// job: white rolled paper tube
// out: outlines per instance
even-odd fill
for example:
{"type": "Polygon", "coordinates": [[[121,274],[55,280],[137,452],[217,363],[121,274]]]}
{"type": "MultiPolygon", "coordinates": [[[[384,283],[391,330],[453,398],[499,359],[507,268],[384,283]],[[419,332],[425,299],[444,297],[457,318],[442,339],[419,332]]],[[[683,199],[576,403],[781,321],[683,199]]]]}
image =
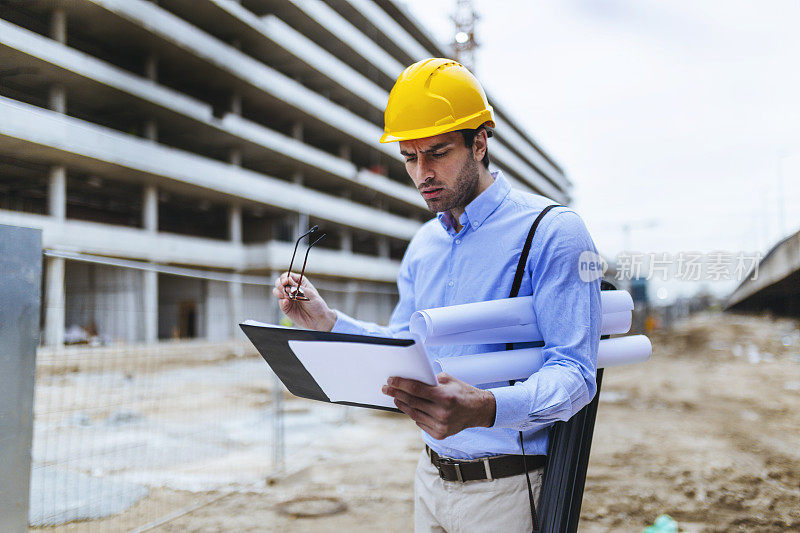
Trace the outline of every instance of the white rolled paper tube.
{"type": "Polygon", "coordinates": [[[436,336],[428,338],[424,343],[429,346],[443,345],[486,344],[533,342],[541,341],[542,337],[538,330],[537,324],[526,324],[509,326],[498,328],[469,331],[442,336],[436,336]]]}
{"type": "Polygon", "coordinates": [[[505,327],[515,325],[535,323],[532,296],[510,298],[428,309],[415,312],[412,316],[410,323],[410,332],[420,334],[424,339],[435,337],[476,330],[505,327]]]}
{"type": "Polygon", "coordinates": [[[652,345],[650,339],[644,335],[628,336],[601,340],[598,352],[598,368],[604,368],[632,364],[645,361],[649,358],[652,352],[652,345]]]}
{"type": "MultiPolygon", "coordinates": [[[[436,360],[443,371],[471,385],[477,385],[527,379],[543,367],[542,348],[523,349],[441,358],[436,360]]],[[[652,347],[649,339],[644,334],[610,339],[604,339],[599,342],[598,357],[598,368],[623,365],[646,361],[650,356],[652,347]]]]}
{"type": "MultiPolygon", "coordinates": [[[[536,318],[533,309],[533,296],[526,296],[428,309],[415,312],[410,319],[410,332],[422,336],[427,344],[461,344],[507,342],[524,342],[542,340],[537,328],[530,329],[531,325],[536,324],[536,318]],[[491,330],[523,325],[527,326],[523,331],[528,331],[518,340],[511,340],[468,342],[439,342],[436,338],[457,334],[485,330],[491,330]]],[[[633,308],[633,300],[628,292],[621,290],[601,291],[601,305],[603,315],[630,312],[633,308]]],[[[619,315],[617,320],[625,316],[619,315]]]]}
{"type": "MultiPolygon", "coordinates": [[[[429,337],[424,343],[429,346],[440,345],[485,344],[531,342],[539,342],[543,340],[536,323],[509,326],[497,328],[467,331],[449,335],[429,337]]],[[[632,311],[615,312],[602,316],[601,335],[620,334],[626,333],[630,330],[632,318],[632,311]]]]}
{"type": "Polygon", "coordinates": [[[622,334],[627,333],[630,329],[632,321],[632,311],[628,310],[624,311],[611,313],[604,313],[602,318],[601,335],[622,334]]]}
{"type": "Polygon", "coordinates": [[[538,347],[479,354],[441,358],[436,360],[440,364],[442,371],[471,385],[476,385],[510,381],[508,380],[526,379],[543,366],[542,349],[538,347]]]}
{"type": "Polygon", "coordinates": [[[632,311],[634,308],[634,304],[631,294],[624,290],[609,290],[605,291],[601,291],[601,306],[603,310],[603,314],[615,313],[625,311],[632,311]]]}

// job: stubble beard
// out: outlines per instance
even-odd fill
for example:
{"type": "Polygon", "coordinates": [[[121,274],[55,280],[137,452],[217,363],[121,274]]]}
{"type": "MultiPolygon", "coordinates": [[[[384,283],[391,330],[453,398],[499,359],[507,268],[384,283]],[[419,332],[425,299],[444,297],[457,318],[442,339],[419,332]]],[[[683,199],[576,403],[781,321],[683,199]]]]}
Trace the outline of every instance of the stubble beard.
{"type": "Polygon", "coordinates": [[[432,212],[444,212],[459,207],[463,208],[473,200],[476,196],[480,174],[478,164],[469,152],[466,158],[458,173],[458,175],[455,185],[455,190],[439,198],[425,201],[428,207],[432,212]]]}

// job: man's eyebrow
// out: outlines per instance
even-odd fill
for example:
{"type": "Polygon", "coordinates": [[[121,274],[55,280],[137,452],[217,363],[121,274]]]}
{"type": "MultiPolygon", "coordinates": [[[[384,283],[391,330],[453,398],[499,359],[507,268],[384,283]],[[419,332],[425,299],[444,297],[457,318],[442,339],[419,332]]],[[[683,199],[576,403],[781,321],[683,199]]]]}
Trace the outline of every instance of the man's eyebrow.
{"type": "Polygon", "coordinates": [[[433,146],[427,150],[420,150],[421,153],[428,153],[436,151],[446,147],[448,147],[454,143],[451,141],[444,141],[433,146]]]}
{"type": "MultiPolygon", "coordinates": [[[[430,153],[450,146],[454,143],[451,141],[445,141],[432,146],[426,150],[420,150],[419,153],[430,153]]],[[[400,154],[406,157],[415,156],[416,154],[401,149],[400,154]]]]}

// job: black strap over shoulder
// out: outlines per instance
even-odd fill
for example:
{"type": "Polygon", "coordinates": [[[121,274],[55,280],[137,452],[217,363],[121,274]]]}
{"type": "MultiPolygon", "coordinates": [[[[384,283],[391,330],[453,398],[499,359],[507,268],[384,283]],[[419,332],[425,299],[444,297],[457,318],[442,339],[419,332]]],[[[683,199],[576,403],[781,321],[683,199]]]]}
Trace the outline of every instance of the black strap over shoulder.
{"type": "MultiPolygon", "coordinates": [[[[564,207],[559,204],[554,204],[546,207],[541,211],[534,221],[529,231],[520,256],[511,290],[509,297],[517,297],[520,289],[525,270],[525,267],[535,233],[538,226],[542,218],[554,207],[564,207]]],[[[532,488],[527,467],[527,462],[525,462],[525,475],[527,484],[533,529],[534,531],[539,530],[540,525],[536,511],[532,488]]],[[[526,455],[524,448],[522,431],[519,431],[519,438],[520,446],[523,457],[526,455]]],[[[506,349],[509,350],[513,349],[513,343],[506,343],[506,349]]],[[[509,382],[513,386],[513,381],[509,382]]]]}
{"type": "Polygon", "coordinates": [[[525,270],[525,266],[536,230],[542,218],[554,207],[565,207],[559,204],[554,204],[546,207],[541,211],[534,221],[527,236],[519,261],[509,297],[514,297],[518,296],[525,270]]]}

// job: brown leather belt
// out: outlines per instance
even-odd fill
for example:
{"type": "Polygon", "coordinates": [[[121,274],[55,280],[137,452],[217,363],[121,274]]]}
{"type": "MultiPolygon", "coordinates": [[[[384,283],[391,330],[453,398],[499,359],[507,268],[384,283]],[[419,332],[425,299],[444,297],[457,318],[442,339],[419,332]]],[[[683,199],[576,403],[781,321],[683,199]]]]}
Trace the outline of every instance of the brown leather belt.
{"type": "Polygon", "coordinates": [[[540,468],[546,465],[546,455],[503,455],[472,460],[459,460],[440,456],[426,445],[426,452],[430,458],[432,464],[438,469],[441,479],[448,481],[457,481],[462,482],[478,480],[488,480],[512,476],[525,473],[525,462],[529,471],[540,468]]]}

